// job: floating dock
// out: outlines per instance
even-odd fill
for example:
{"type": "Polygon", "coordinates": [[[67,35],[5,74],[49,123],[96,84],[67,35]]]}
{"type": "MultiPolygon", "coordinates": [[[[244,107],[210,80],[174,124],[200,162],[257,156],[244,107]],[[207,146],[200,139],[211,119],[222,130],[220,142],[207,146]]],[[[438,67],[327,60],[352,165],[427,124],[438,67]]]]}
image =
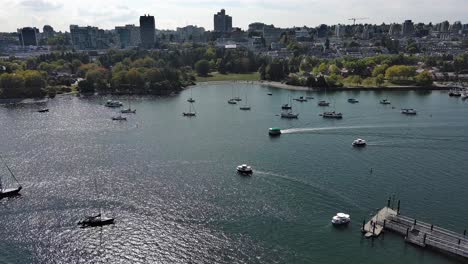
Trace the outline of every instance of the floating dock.
{"type": "Polygon", "coordinates": [[[428,223],[422,222],[410,217],[404,216],[399,213],[399,204],[398,209],[394,210],[388,206],[381,209],[377,213],[369,222],[363,222],[362,231],[367,238],[377,237],[383,232],[388,230],[401,235],[404,236],[406,242],[416,245],[423,248],[430,248],[441,252],[460,257],[468,261],[468,239],[466,230],[460,234],[428,223]]]}

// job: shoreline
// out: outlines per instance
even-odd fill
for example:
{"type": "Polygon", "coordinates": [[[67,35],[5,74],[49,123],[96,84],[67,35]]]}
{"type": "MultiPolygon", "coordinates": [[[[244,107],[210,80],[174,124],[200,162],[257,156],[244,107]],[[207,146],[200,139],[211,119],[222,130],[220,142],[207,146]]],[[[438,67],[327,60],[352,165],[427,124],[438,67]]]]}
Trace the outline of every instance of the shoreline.
{"type": "Polygon", "coordinates": [[[394,90],[397,91],[421,91],[444,90],[449,90],[456,87],[448,86],[432,86],[428,87],[410,86],[396,86],[374,87],[344,87],[322,88],[313,88],[302,86],[294,86],[279,82],[267,81],[240,81],[233,80],[229,81],[218,81],[198,82],[194,85],[186,87],[188,88],[193,86],[208,85],[217,85],[238,83],[245,84],[253,84],[282,89],[300,91],[325,91],[323,90],[332,91],[390,91],[394,90]]]}

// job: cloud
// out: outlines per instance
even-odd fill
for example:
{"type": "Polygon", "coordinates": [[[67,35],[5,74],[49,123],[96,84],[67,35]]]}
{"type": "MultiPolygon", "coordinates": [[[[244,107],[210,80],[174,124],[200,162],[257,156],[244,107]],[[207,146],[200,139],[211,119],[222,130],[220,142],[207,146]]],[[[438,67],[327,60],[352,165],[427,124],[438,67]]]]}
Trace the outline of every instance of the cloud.
{"type": "Polygon", "coordinates": [[[20,6],[37,12],[43,12],[52,11],[63,8],[63,3],[57,3],[45,0],[25,0],[21,2],[20,1],[20,6]]]}

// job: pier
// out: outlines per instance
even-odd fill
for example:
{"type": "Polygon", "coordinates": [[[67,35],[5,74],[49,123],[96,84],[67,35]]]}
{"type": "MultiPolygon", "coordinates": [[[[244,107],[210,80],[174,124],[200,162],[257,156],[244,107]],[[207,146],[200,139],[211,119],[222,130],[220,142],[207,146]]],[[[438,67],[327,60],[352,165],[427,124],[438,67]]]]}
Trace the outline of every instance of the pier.
{"type": "Polygon", "coordinates": [[[427,223],[399,214],[400,202],[398,202],[398,210],[391,209],[389,205],[378,211],[376,215],[367,222],[363,221],[362,231],[366,238],[378,237],[383,232],[387,231],[387,230],[404,236],[405,241],[423,248],[429,248],[451,255],[457,256],[468,260],[468,239],[466,230],[462,233],[458,233],[427,223]]]}

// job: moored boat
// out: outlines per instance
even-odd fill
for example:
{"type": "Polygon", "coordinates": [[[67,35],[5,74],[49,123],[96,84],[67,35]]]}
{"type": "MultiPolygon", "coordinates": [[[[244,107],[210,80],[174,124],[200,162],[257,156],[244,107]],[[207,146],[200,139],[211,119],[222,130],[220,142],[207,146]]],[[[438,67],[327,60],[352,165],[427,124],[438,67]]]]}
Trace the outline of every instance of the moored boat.
{"type": "Polygon", "coordinates": [[[381,103],[379,104],[388,105],[392,103],[387,99],[383,99],[379,102],[381,103]]]}
{"type": "Polygon", "coordinates": [[[332,218],[331,223],[334,225],[345,225],[351,222],[351,219],[349,214],[341,213],[337,213],[337,215],[336,215],[332,218]]]}
{"type": "Polygon", "coordinates": [[[237,104],[237,102],[233,99],[229,99],[228,102],[228,104],[237,104]]]}
{"type": "Polygon", "coordinates": [[[0,199],[5,197],[9,197],[19,195],[19,193],[22,189],[22,187],[19,183],[12,171],[3,159],[4,158],[0,156],[0,158],[7,169],[9,171],[10,175],[16,183],[17,185],[16,187],[6,188],[4,188],[2,180],[2,175],[0,175],[0,199]]]}
{"type": "Polygon", "coordinates": [[[36,112],[43,113],[49,112],[49,109],[47,108],[43,108],[45,109],[41,109],[36,112]]]}
{"type": "Polygon", "coordinates": [[[136,114],[136,109],[133,109],[133,110],[130,108],[126,109],[121,110],[121,113],[128,114],[136,114]]]}
{"type": "Polygon", "coordinates": [[[323,100],[322,100],[318,102],[318,106],[329,106],[330,104],[330,103],[323,100]]]}
{"type": "Polygon", "coordinates": [[[283,104],[281,108],[281,109],[285,110],[289,110],[292,109],[292,106],[288,104],[283,104]]]}
{"type": "Polygon", "coordinates": [[[120,115],[118,116],[116,116],[112,117],[112,120],[115,121],[127,121],[127,118],[120,115]]]}
{"type": "Polygon", "coordinates": [[[417,113],[418,112],[414,109],[402,109],[401,112],[402,114],[409,115],[416,115],[417,113]]]}
{"type": "Polygon", "coordinates": [[[330,111],[332,112],[325,112],[320,115],[324,118],[325,118],[342,119],[343,117],[342,113],[338,113],[334,111],[330,111]]]}
{"type": "Polygon", "coordinates": [[[107,107],[109,107],[114,108],[123,106],[123,103],[119,101],[108,100],[105,105],[107,107]]]}
{"type": "Polygon", "coordinates": [[[85,227],[95,227],[109,225],[114,224],[115,219],[113,218],[105,217],[100,214],[99,214],[95,216],[89,216],[82,220],[83,221],[78,222],[78,226],[79,225],[84,228],[85,227]]]}
{"type": "Polygon", "coordinates": [[[357,99],[351,98],[347,100],[349,101],[347,102],[352,103],[359,103],[359,101],[357,99]]]}
{"type": "Polygon", "coordinates": [[[297,114],[293,113],[289,111],[287,112],[282,112],[281,114],[281,118],[296,119],[298,118],[299,114],[297,114]]]}
{"type": "Polygon", "coordinates": [[[308,100],[302,96],[298,97],[300,98],[296,98],[293,100],[300,102],[307,102],[308,100]]]}

